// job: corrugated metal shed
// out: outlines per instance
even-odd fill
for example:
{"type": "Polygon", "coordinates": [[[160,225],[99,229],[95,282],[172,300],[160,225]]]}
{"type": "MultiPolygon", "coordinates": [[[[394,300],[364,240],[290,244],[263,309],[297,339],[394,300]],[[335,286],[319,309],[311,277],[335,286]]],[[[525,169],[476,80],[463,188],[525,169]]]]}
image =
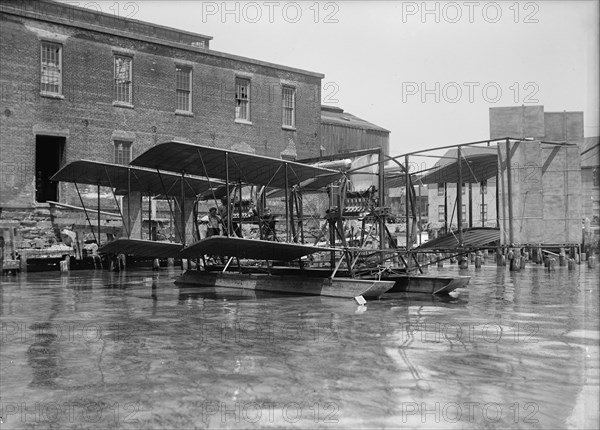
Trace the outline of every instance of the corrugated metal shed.
{"type": "Polygon", "coordinates": [[[383,148],[385,154],[389,156],[389,135],[390,131],[351,114],[338,107],[321,106],[321,145],[325,155],[345,153],[350,151],[370,149],[371,148],[383,148]]]}

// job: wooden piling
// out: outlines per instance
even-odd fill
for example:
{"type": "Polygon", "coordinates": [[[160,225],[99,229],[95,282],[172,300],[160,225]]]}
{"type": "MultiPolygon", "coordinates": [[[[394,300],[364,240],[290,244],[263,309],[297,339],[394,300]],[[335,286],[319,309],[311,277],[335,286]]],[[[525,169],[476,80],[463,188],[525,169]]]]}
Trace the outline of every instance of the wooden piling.
{"type": "Polygon", "coordinates": [[[566,266],[567,264],[567,262],[565,248],[560,248],[559,259],[559,265],[562,266],[566,266]]]}
{"type": "Polygon", "coordinates": [[[509,252],[509,270],[512,271],[520,271],[521,265],[520,260],[521,262],[521,257],[520,252],[516,251],[515,251],[511,249],[509,252]]]}
{"type": "Polygon", "coordinates": [[[60,270],[61,274],[68,274],[70,267],[69,257],[67,254],[64,259],[60,261],[60,270]]]}

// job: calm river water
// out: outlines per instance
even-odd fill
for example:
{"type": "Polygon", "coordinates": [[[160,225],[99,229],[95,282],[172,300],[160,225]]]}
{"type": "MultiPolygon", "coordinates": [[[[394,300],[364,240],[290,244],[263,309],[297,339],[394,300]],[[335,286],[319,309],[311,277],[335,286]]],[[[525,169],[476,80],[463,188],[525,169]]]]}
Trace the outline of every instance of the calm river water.
{"type": "MultiPolygon", "coordinates": [[[[581,266],[573,272],[561,267],[551,274],[538,266],[514,274],[491,266],[463,273],[472,276],[471,284],[456,297],[438,298],[418,294],[393,296],[359,307],[352,300],[318,297],[287,296],[179,288],[172,283],[180,271],[74,272],[67,276],[56,273],[31,273],[2,279],[0,288],[1,344],[1,428],[114,428],[137,429],[182,428],[489,428],[598,428],[599,355],[598,271],[581,266]]],[[[459,273],[455,268],[432,269],[431,273],[459,273]]]]}

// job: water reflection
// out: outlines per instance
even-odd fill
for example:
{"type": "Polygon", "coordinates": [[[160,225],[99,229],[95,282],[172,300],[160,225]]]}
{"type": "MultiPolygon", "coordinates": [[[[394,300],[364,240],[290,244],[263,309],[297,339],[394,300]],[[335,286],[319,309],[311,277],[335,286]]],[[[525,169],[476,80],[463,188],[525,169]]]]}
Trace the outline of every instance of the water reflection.
{"type": "MultiPolygon", "coordinates": [[[[362,307],[350,300],[221,289],[177,288],[173,283],[178,271],[73,272],[68,276],[47,273],[25,274],[3,281],[0,289],[2,408],[13,428],[81,426],[87,428],[283,427],[534,428],[597,427],[598,373],[598,288],[596,274],[584,267],[574,272],[559,270],[550,274],[536,267],[515,273],[491,267],[473,273],[470,286],[456,297],[435,297],[411,293],[389,294],[362,307]],[[26,414],[22,420],[19,408],[58,404],[66,412],[65,404],[89,405],[87,415],[77,408],[74,414],[26,414]]],[[[451,267],[440,272],[459,273],[451,267]]]]}
{"type": "Polygon", "coordinates": [[[42,386],[50,386],[54,385],[54,381],[59,374],[58,355],[57,335],[48,331],[54,327],[49,323],[34,323],[28,328],[34,333],[33,342],[27,351],[27,361],[32,370],[33,378],[30,383],[30,387],[34,388],[42,386]]]}

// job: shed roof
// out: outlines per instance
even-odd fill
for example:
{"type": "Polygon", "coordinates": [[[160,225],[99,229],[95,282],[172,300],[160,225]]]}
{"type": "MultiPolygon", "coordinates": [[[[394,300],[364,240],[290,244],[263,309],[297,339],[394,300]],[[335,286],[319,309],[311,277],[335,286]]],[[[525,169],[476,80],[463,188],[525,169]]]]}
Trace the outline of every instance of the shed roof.
{"type": "MultiPolygon", "coordinates": [[[[497,175],[497,164],[498,156],[496,147],[474,147],[462,147],[461,152],[462,156],[461,163],[462,183],[477,183],[497,175]]],[[[421,181],[423,184],[444,183],[458,183],[458,162],[457,160],[458,152],[457,148],[450,148],[434,166],[430,171],[422,176],[421,181]]]]}
{"type": "Polygon", "coordinates": [[[325,124],[331,124],[360,129],[376,131],[387,133],[390,133],[390,131],[353,115],[340,108],[331,106],[321,105],[321,122],[325,124]]]}

